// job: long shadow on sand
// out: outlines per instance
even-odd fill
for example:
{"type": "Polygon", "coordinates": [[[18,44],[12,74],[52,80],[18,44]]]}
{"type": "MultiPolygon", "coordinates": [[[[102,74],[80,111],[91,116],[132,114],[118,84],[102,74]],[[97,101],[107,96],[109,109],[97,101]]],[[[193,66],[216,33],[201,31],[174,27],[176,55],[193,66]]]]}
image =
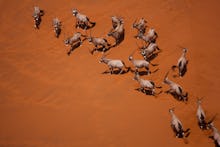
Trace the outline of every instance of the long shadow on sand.
{"type": "MultiPolygon", "coordinates": [[[[118,75],[122,75],[128,73],[130,71],[130,67],[129,69],[126,70],[128,71],[124,70],[123,70],[121,74],[120,71],[122,70],[114,70],[112,74],[118,75]]],[[[102,74],[111,74],[110,70],[105,70],[107,71],[102,72],[102,74]]]]}
{"type": "Polygon", "coordinates": [[[141,90],[138,88],[135,89],[135,90],[142,93],[146,95],[148,95],[156,97],[164,91],[161,90],[160,92],[153,94],[151,90],[145,90],[147,89],[141,90]]]}
{"type": "Polygon", "coordinates": [[[67,55],[70,56],[70,55],[76,48],[80,47],[81,43],[79,42],[71,46],[70,50],[67,52],[67,55]]]}
{"type": "MultiPolygon", "coordinates": [[[[84,25],[80,24],[82,25],[78,25],[78,27],[84,30],[88,30],[93,28],[94,26],[95,28],[96,22],[91,22],[91,25],[86,25],[88,26],[84,25]]],[[[77,26],[76,27],[77,29],[77,26]]]]}

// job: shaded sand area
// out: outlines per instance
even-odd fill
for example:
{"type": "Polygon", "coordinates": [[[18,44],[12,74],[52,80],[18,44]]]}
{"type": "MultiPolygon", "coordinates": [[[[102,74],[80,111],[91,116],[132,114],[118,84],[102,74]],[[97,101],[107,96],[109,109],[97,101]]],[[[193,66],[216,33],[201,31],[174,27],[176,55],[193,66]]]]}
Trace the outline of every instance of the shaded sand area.
{"type": "MultiPolygon", "coordinates": [[[[219,101],[219,94],[220,72],[219,67],[220,31],[219,18],[220,12],[218,0],[202,1],[182,0],[157,0],[153,1],[145,0],[138,1],[134,0],[92,0],[56,0],[52,1],[34,0],[12,1],[1,0],[0,5],[0,23],[0,114],[1,118],[0,125],[0,146],[17,147],[29,146],[90,147],[141,147],[152,146],[156,147],[163,146],[214,147],[213,141],[208,138],[210,131],[201,131],[197,125],[196,114],[196,103],[197,97],[204,97],[203,106],[209,118],[220,112],[219,101]],[[88,50],[94,47],[86,41],[69,56],[67,56],[68,47],[63,44],[64,37],[78,31],[74,27],[75,20],[71,13],[71,8],[76,8],[83,13],[89,16],[91,20],[96,22],[96,26],[91,31],[92,35],[105,37],[111,27],[111,15],[123,16],[125,23],[125,40],[118,46],[110,50],[108,57],[123,59],[128,66],[133,66],[127,58],[136,47],[136,42],[141,44],[140,40],[136,40],[133,36],[137,33],[131,26],[135,19],[143,17],[148,21],[148,26],[154,27],[159,36],[157,42],[162,51],[152,62],[158,64],[159,71],[143,78],[154,80],[156,84],[163,86],[163,91],[167,90],[168,86],[161,83],[165,74],[178,59],[182,51],[181,46],[189,48],[187,58],[189,59],[188,70],[184,78],[173,78],[171,73],[169,77],[179,83],[189,94],[189,100],[187,104],[175,100],[172,96],[162,93],[158,97],[148,96],[135,90],[139,84],[132,79],[134,75],[130,72],[122,75],[115,75],[101,74],[108,68],[103,64],[99,64],[98,61],[102,54],[98,53],[91,55],[88,50]],[[187,146],[182,139],[176,139],[170,127],[170,116],[167,110],[175,106],[176,113],[182,121],[185,128],[191,128],[187,146]],[[42,19],[42,23],[39,30],[34,30],[32,14],[35,4],[46,11],[42,19]],[[52,26],[53,17],[58,17],[63,23],[63,30],[59,39],[55,38],[52,26]]],[[[220,116],[218,115],[215,121],[215,126],[220,129],[220,116]]],[[[137,51],[133,57],[141,58],[137,51]]],[[[152,71],[157,67],[151,67],[152,71]]],[[[112,42],[111,38],[106,38],[112,42]]]]}

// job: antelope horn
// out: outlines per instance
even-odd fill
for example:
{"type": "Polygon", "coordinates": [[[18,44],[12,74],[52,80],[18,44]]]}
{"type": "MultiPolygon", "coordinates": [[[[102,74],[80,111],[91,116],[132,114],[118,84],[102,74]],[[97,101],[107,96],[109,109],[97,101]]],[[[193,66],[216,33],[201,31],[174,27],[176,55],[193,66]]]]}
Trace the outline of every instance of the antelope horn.
{"type": "Polygon", "coordinates": [[[216,118],[218,114],[216,114],[210,119],[212,120],[208,121],[208,124],[214,123],[213,122],[216,118]]]}
{"type": "Polygon", "coordinates": [[[106,56],[110,54],[111,53],[106,53],[108,54],[104,53],[101,58],[105,58],[106,56]]]}
{"type": "Polygon", "coordinates": [[[64,31],[64,39],[66,39],[66,33],[64,31]]]}
{"type": "Polygon", "coordinates": [[[205,97],[200,97],[202,98],[197,98],[198,101],[200,101],[205,97]]]}
{"type": "Polygon", "coordinates": [[[147,47],[146,44],[145,44],[142,42],[143,47],[147,47]]]}
{"type": "Polygon", "coordinates": [[[137,41],[136,44],[139,49],[140,49],[142,48],[138,45],[137,41]]]}
{"type": "Polygon", "coordinates": [[[130,55],[130,56],[134,56],[133,55],[136,51],[136,49],[134,49],[130,55]]]}
{"type": "Polygon", "coordinates": [[[164,80],[168,77],[169,71],[168,71],[165,76],[164,79],[164,80]]]}
{"type": "Polygon", "coordinates": [[[91,36],[91,29],[90,31],[90,38],[91,36]]]}
{"type": "Polygon", "coordinates": [[[186,48],[180,45],[177,45],[179,48],[183,49],[186,48]]]}
{"type": "Polygon", "coordinates": [[[136,18],[133,24],[137,22],[137,18],[136,18]]]}
{"type": "Polygon", "coordinates": [[[174,111],[175,109],[175,107],[173,107],[168,110],[170,110],[174,111]]]}

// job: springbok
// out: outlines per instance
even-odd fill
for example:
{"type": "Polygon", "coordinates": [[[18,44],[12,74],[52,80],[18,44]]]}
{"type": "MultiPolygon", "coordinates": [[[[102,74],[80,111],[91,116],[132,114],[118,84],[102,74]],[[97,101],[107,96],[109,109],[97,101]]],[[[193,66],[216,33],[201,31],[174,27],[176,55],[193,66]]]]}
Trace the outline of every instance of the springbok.
{"type": "Polygon", "coordinates": [[[220,147],[220,133],[216,127],[215,127],[213,123],[211,123],[210,126],[213,132],[213,135],[208,137],[212,139],[213,139],[215,143],[216,147],[220,147]]]}
{"type": "Polygon", "coordinates": [[[174,108],[170,109],[169,108],[169,112],[171,116],[171,126],[177,138],[183,138],[188,137],[188,135],[190,134],[190,130],[188,127],[188,129],[184,131],[184,130],[183,126],[181,122],[178,118],[174,113],[174,108]]]}
{"type": "Polygon", "coordinates": [[[37,6],[34,7],[34,12],[32,16],[34,19],[34,27],[37,29],[39,29],[39,26],[41,22],[41,16],[45,15],[44,14],[44,11],[42,10],[37,6]]]}
{"type": "Polygon", "coordinates": [[[141,35],[141,34],[145,34],[146,28],[147,26],[146,25],[147,21],[143,18],[141,18],[137,23],[137,21],[136,19],[132,26],[134,28],[138,30],[138,35],[134,36],[137,37],[141,35]]]}
{"type": "Polygon", "coordinates": [[[184,76],[185,73],[187,69],[188,60],[186,59],[186,55],[187,49],[185,48],[183,48],[183,52],[181,56],[178,61],[177,65],[173,65],[172,67],[173,71],[176,67],[177,68],[179,69],[179,75],[180,77],[184,76]]]}
{"type": "Polygon", "coordinates": [[[170,86],[170,89],[165,92],[168,93],[169,93],[179,100],[182,101],[188,101],[188,95],[187,91],[184,95],[184,93],[181,86],[178,84],[168,79],[168,74],[170,72],[167,72],[167,74],[166,74],[164,79],[164,83],[170,86]]]}
{"type": "Polygon", "coordinates": [[[125,68],[128,70],[125,72],[128,72],[130,68],[131,67],[127,67],[123,61],[118,59],[110,59],[106,58],[106,55],[103,55],[99,61],[100,63],[104,63],[109,67],[110,73],[111,74],[115,73],[114,72],[114,70],[113,72],[114,68],[116,68],[120,70],[121,71],[117,74],[122,74],[123,70],[123,68],[125,68]]]}
{"type": "Polygon", "coordinates": [[[146,35],[142,34],[138,34],[137,39],[141,39],[147,43],[155,42],[158,36],[156,32],[155,33],[155,29],[151,28],[150,28],[146,35]]]}
{"type": "Polygon", "coordinates": [[[91,22],[87,16],[83,14],[79,13],[77,9],[73,9],[72,12],[73,16],[77,17],[76,18],[76,23],[75,27],[78,28],[79,27],[86,30],[87,29],[95,25],[96,23],[95,22],[91,22]]]}
{"type": "Polygon", "coordinates": [[[138,90],[143,92],[146,93],[149,91],[151,95],[154,95],[154,97],[156,93],[155,92],[155,88],[163,88],[159,86],[155,86],[155,83],[154,82],[150,80],[146,80],[141,78],[140,77],[138,73],[139,72],[135,72],[134,80],[135,80],[139,83],[140,87],[139,89],[138,87],[138,90]]]}
{"type": "Polygon", "coordinates": [[[54,18],[53,20],[53,24],[55,35],[57,38],[58,38],[61,32],[61,22],[58,18],[54,18]]]}

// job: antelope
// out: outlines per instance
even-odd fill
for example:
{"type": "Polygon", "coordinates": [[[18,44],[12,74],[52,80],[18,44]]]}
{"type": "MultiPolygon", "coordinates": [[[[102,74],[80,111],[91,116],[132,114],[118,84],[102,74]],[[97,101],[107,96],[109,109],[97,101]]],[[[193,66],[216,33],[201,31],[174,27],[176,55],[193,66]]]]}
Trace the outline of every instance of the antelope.
{"type": "Polygon", "coordinates": [[[206,130],[210,129],[210,125],[213,121],[215,119],[215,115],[209,122],[206,122],[206,116],[204,111],[201,105],[202,101],[202,98],[198,99],[197,100],[197,107],[198,105],[196,116],[197,114],[198,124],[200,128],[200,129],[205,130],[206,128],[206,130]]]}
{"type": "Polygon", "coordinates": [[[79,13],[77,9],[73,9],[72,12],[73,16],[77,17],[76,18],[76,23],[75,27],[78,28],[79,27],[85,29],[85,30],[89,28],[90,27],[92,27],[90,25],[94,26],[95,24],[95,22],[91,22],[87,16],[83,14],[79,13]]]}
{"type": "Polygon", "coordinates": [[[53,24],[55,35],[57,38],[58,38],[61,32],[61,22],[58,18],[54,18],[53,20],[53,24]]]}
{"type": "Polygon", "coordinates": [[[32,16],[34,19],[34,24],[35,22],[34,27],[37,29],[39,29],[39,26],[41,22],[41,16],[45,15],[44,14],[44,11],[43,10],[39,10],[41,9],[37,6],[34,7],[34,12],[32,16]]]}
{"type": "Polygon", "coordinates": [[[218,130],[214,125],[215,124],[211,123],[210,126],[213,132],[213,135],[208,137],[212,139],[213,139],[215,143],[216,147],[220,147],[220,134],[218,130]]]}
{"type": "Polygon", "coordinates": [[[151,73],[149,69],[149,64],[151,64],[153,66],[158,66],[155,64],[153,64],[145,60],[138,59],[134,59],[133,56],[133,52],[128,58],[129,62],[130,60],[131,62],[135,68],[135,72],[138,72],[138,69],[143,68],[145,68],[147,70],[147,74],[150,74],[151,73]]]}
{"type": "Polygon", "coordinates": [[[116,29],[122,22],[123,24],[123,19],[120,17],[113,16],[111,17],[112,21],[112,25],[113,29],[116,29]]]}
{"type": "Polygon", "coordinates": [[[109,33],[108,32],[107,36],[110,36],[114,38],[115,40],[115,47],[117,45],[124,40],[125,29],[124,28],[124,23],[122,19],[115,29],[111,29],[109,33]]]}
{"type": "Polygon", "coordinates": [[[205,120],[206,118],[204,111],[201,105],[202,102],[201,99],[198,99],[197,102],[198,107],[197,110],[197,115],[196,113],[198,121],[198,126],[199,124],[200,129],[207,129],[207,124],[205,120]]]}
{"type": "Polygon", "coordinates": [[[182,101],[187,101],[188,99],[188,94],[187,92],[184,94],[181,86],[174,82],[168,79],[168,74],[170,72],[167,72],[167,74],[166,74],[164,79],[164,83],[170,86],[170,89],[165,92],[168,93],[169,93],[179,100],[182,101]]]}
{"type": "Polygon", "coordinates": [[[64,41],[65,44],[68,45],[72,46],[76,43],[78,43],[82,44],[82,41],[81,36],[84,37],[86,36],[84,35],[83,35],[79,32],[75,32],[77,33],[73,33],[75,34],[71,37],[69,37],[65,40],[64,41]]]}
{"type": "Polygon", "coordinates": [[[144,47],[140,49],[142,50],[141,53],[145,60],[148,60],[148,57],[154,54],[155,51],[158,50],[160,51],[160,49],[156,43],[151,43],[146,47],[147,46],[142,46],[144,47]]]}
{"type": "Polygon", "coordinates": [[[92,43],[95,47],[91,52],[93,55],[94,51],[97,51],[98,50],[98,46],[101,46],[103,54],[106,50],[108,50],[107,46],[108,48],[110,45],[106,39],[104,38],[93,37],[92,38],[91,33],[90,31],[90,35],[91,36],[87,37],[87,41],[88,39],[89,43],[92,43]]]}
{"type": "Polygon", "coordinates": [[[155,94],[155,88],[161,88],[163,87],[155,86],[155,83],[154,82],[150,80],[146,80],[141,78],[140,77],[138,73],[135,73],[134,80],[136,80],[139,84],[140,86],[141,87],[137,89],[140,91],[142,91],[146,93],[148,91],[150,91],[150,94],[155,96],[156,92],[155,94]]]}
{"type": "Polygon", "coordinates": [[[138,35],[136,36],[135,37],[139,36],[141,34],[145,34],[146,28],[147,26],[146,25],[147,21],[143,18],[141,18],[138,23],[136,19],[135,22],[134,22],[132,27],[138,30],[138,35]]]}
{"type": "Polygon", "coordinates": [[[183,48],[183,52],[181,56],[178,61],[177,65],[173,65],[172,67],[173,71],[176,67],[177,68],[179,69],[179,75],[180,77],[184,76],[185,73],[187,69],[188,60],[186,59],[186,55],[187,49],[185,48],[183,48]]]}
{"type": "Polygon", "coordinates": [[[146,35],[142,34],[138,34],[137,39],[141,39],[147,43],[155,42],[157,37],[158,37],[157,32],[156,34],[155,29],[152,28],[151,27],[146,35]]]}
{"type": "Polygon", "coordinates": [[[118,59],[110,59],[106,58],[106,55],[103,55],[99,61],[100,63],[104,63],[108,65],[110,72],[110,74],[113,74],[113,69],[116,68],[120,70],[121,71],[117,74],[122,74],[124,66],[127,70],[126,72],[128,72],[130,68],[131,67],[127,67],[123,61],[118,59]]]}
{"type": "Polygon", "coordinates": [[[169,112],[171,116],[171,126],[176,136],[176,138],[183,138],[188,137],[189,133],[190,133],[190,129],[188,127],[188,129],[184,131],[183,126],[181,122],[178,118],[174,113],[174,108],[170,109],[169,108],[169,112]]]}

